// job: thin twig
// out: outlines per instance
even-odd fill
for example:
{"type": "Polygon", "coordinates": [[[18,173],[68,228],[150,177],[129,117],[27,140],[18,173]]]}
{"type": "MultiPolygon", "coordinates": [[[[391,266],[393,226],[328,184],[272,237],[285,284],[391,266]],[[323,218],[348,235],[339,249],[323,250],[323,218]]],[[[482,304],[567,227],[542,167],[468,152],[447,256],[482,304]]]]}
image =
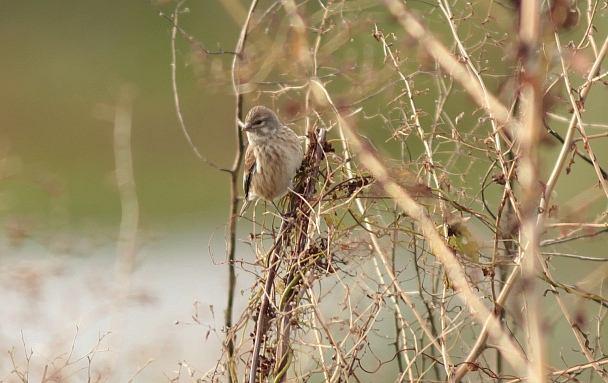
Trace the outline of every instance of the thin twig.
{"type": "Polygon", "coordinates": [[[161,12],[161,15],[172,22],[173,26],[171,40],[171,49],[172,59],[171,64],[172,86],[175,107],[178,119],[182,132],[196,155],[199,159],[218,170],[226,172],[230,172],[232,170],[223,168],[215,164],[202,155],[195,144],[193,142],[186,127],[181,110],[179,95],[177,84],[177,73],[176,66],[177,68],[176,37],[178,29],[181,30],[178,26],[178,16],[181,12],[181,8],[185,0],[179,0],[177,3],[172,20],[161,12]]]}

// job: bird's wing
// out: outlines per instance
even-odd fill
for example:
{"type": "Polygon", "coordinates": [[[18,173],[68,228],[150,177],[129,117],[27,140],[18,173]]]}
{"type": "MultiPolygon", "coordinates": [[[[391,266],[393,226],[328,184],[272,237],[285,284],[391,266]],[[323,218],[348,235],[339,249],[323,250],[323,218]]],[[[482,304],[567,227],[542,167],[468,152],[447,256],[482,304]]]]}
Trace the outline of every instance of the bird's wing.
{"type": "Polygon", "coordinates": [[[243,187],[245,194],[245,199],[247,200],[249,196],[250,189],[251,183],[252,178],[256,170],[256,161],[253,146],[249,145],[246,150],[245,154],[244,173],[243,183],[243,187]]]}

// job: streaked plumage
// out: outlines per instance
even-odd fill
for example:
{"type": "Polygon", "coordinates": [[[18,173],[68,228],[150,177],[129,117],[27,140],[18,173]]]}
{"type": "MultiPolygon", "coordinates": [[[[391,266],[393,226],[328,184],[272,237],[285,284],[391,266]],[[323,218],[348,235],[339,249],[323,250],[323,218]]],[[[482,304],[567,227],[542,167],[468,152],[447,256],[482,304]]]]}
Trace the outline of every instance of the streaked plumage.
{"type": "Polygon", "coordinates": [[[246,150],[245,159],[243,186],[245,193],[245,202],[241,210],[240,216],[246,211],[251,200],[257,197],[272,201],[285,195],[292,184],[292,180],[301,164],[303,153],[299,137],[289,128],[284,126],[273,111],[263,106],[256,106],[251,109],[247,115],[243,129],[247,134],[249,144],[246,150]]]}

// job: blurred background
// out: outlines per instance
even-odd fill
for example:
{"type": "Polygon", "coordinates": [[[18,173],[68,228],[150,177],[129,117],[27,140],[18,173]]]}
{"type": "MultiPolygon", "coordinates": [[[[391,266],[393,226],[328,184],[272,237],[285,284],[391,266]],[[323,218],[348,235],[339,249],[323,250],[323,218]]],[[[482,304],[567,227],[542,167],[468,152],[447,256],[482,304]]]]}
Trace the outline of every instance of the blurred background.
{"type": "MultiPolygon", "coordinates": [[[[71,0],[40,1],[4,0],[0,5],[0,302],[0,381],[41,381],[43,376],[81,374],[113,381],[127,381],[137,373],[137,381],[192,381],[186,377],[195,370],[198,376],[214,367],[221,356],[222,325],[226,296],[225,234],[229,208],[229,177],[198,159],[181,131],[175,110],[171,76],[171,23],[160,14],[172,15],[176,3],[167,1],[71,0]],[[139,232],[128,301],[120,308],[113,297],[118,269],[116,263],[121,207],[116,181],[114,151],[114,109],[126,88],[132,97],[132,154],[139,209],[139,232]]],[[[408,178],[424,165],[423,146],[410,126],[413,114],[420,114],[424,125],[450,138],[450,127],[437,122],[453,121],[460,133],[476,140],[481,150],[491,124],[458,86],[439,98],[436,78],[449,79],[400,29],[374,0],[344,2],[345,13],[333,17],[344,24],[330,25],[320,52],[319,74],[340,104],[362,106],[361,128],[408,178]],[[402,56],[420,110],[412,111],[403,100],[403,86],[373,33],[379,23],[402,56]]],[[[235,150],[234,98],[230,76],[231,54],[208,55],[179,36],[177,43],[177,81],[184,120],[194,143],[207,159],[222,167],[231,167],[235,150]]],[[[283,119],[302,134],[301,104],[305,91],[296,87],[307,80],[295,58],[298,43],[287,39],[290,22],[279,12],[269,13],[253,28],[249,67],[245,67],[242,76],[272,96],[283,119]],[[267,57],[266,46],[274,46],[273,56],[267,57]]],[[[516,65],[512,40],[516,19],[507,7],[477,1],[473,8],[490,20],[492,39],[480,32],[481,18],[465,16],[459,28],[472,47],[480,40],[478,60],[492,92],[508,100],[510,76],[516,65]]],[[[185,4],[189,11],[180,15],[180,27],[211,51],[233,50],[246,12],[247,0],[192,1],[185,4]]],[[[593,169],[577,159],[573,172],[558,184],[554,198],[564,221],[586,221],[606,208],[593,169]]],[[[454,190],[478,187],[491,164],[483,152],[458,152],[450,139],[438,145],[437,156],[455,176],[452,180],[454,190]]],[[[557,258],[555,276],[567,283],[602,279],[594,274],[597,264],[557,258]]],[[[434,6],[420,1],[409,6],[418,7],[428,28],[452,44],[448,25],[434,6]]],[[[585,241],[561,244],[559,252],[605,258],[605,238],[598,236],[585,241]]],[[[605,132],[605,89],[592,92],[586,103],[588,120],[603,122],[590,133],[605,132]]],[[[253,277],[243,268],[238,269],[238,314],[242,313],[253,277]]],[[[546,178],[560,147],[551,138],[541,148],[546,164],[542,169],[546,178]]],[[[322,18],[323,10],[317,2],[301,2],[312,26],[322,18]]],[[[551,340],[556,360],[573,348],[558,336],[551,340]]],[[[569,117],[569,102],[557,91],[555,111],[569,117]]],[[[471,227],[489,255],[490,232],[471,227]]],[[[499,202],[500,189],[488,181],[488,201],[499,202]]],[[[253,263],[253,251],[242,243],[238,258],[253,263]]],[[[567,119],[552,118],[551,125],[563,135],[567,119]]],[[[246,110],[261,96],[257,89],[246,96],[246,110]]],[[[605,153],[608,147],[601,139],[593,142],[595,153],[605,153]]],[[[562,41],[577,40],[584,31],[567,32],[562,41]]],[[[316,122],[331,124],[331,113],[326,113],[316,122]]],[[[271,0],[259,9],[281,9],[271,0]]],[[[582,68],[575,68],[577,86],[582,82],[582,68]]],[[[606,25],[597,24],[597,35],[605,36],[606,25]]],[[[569,332],[569,328],[560,322],[555,333],[569,332]]],[[[469,3],[460,3],[462,14],[469,14],[469,3]]],[[[581,313],[598,309],[589,303],[581,313]]],[[[247,224],[240,224],[245,239],[247,224]]]]}
{"type": "MultiPolygon", "coordinates": [[[[175,377],[181,361],[192,361],[194,368],[207,369],[213,367],[221,352],[218,341],[225,303],[226,275],[224,264],[224,227],[227,221],[229,188],[228,177],[197,159],[178,126],[171,85],[171,23],[158,14],[162,11],[172,15],[174,3],[108,0],[75,1],[67,0],[45,2],[7,0],[0,5],[0,159],[0,313],[0,382],[16,367],[30,373],[30,378],[39,382],[46,364],[50,377],[53,364],[75,363],[62,374],[86,368],[88,363],[81,358],[96,347],[113,351],[95,354],[92,375],[113,370],[113,381],[125,381],[153,358],[141,374],[140,382],[175,377]],[[132,125],[132,151],[140,215],[137,261],[131,283],[132,295],[120,327],[113,325],[112,295],[118,227],[122,215],[114,171],[113,130],[114,107],[123,88],[133,90],[132,125]]],[[[231,166],[234,150],[234,100],[228,78],[214,78],[201,70],[189,45],[178,45],[178,78],[185,121],[199,150],[220,166],[231,166]]],[[[233,48],[239,27],[217,2],[195,1],[188,5],[193,15],[183,15],[182,26],[211,47],[233,48]]],[[[215,56],[205,66],[228,74],[232,56],[215,56]]]]}

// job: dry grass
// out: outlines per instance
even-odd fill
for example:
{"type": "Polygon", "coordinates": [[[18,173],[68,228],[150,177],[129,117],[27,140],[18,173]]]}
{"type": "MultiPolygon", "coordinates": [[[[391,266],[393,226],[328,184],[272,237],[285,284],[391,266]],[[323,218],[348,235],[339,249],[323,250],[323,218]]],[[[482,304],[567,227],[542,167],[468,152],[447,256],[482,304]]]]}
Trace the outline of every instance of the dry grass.
{"type": "MultiPolygon", "coordinates": [[[[196,54],[232,56],[231,86],[235,94],[235,133],[238,137],[233,166],[221,170],[230,174],[231,215],[227,228],[227,264],[230,269],[229,296],[225,313],[225,348],[215,369],[204,373],[182,363],[173,381],[206,381],[445,382],[475,381],[516,382],[608,382],[605,345],[607,300],[604,287],[608,266],[603,244],[608,226],[608,202],[605,91],[607,72],[601,70],[608,50],[608,30],[603,26],[608,10],[601,2],[467,2],[407,3],[398,0],[314,1],[250,1],[248,10],[229,0],[220,1],[242,27],[234,52],[209,50],[178,26],[187,2],[179,1],[170,20],[174,24],[173,43],[185,37],[196,54]],[[259,207],[252,219],[237,220],[241,163],[244,145],[239,126],[245,109],[260,103],[276,109],[282,120],[306,138],[307,152],[293,192],[281,205],[289,218],[283,219],[259,207]],[[235,285],[238,267],[258,278],[245,292],[250,300],[245,312],[234,312],[235,285]],[[239,226],[250,234],[244,238],[236,233],[239,226]],[[248,266],[236,259],[257,259],[248,266]]],[[[173,45],[173,74],[176,108],[181,117],[176,77],[179,64],[173,45]]],[[[14,375],[27,382],[27,375],[15,367],[14,375]]],[[[195,147],[196,155],[208,162],[195,147]]]]}
{"type": "MultiPolygon", "coordinates": [[[[221,2],[235,14],[247,14],[231,68],[239,122],[245,106],[267,104],[307,137],[307,153],[295,191],[283,205],[291,218],[282,221],[268,212],[241,223],[250,227],[249,245],[257,257],[258,282],[250,288],[249,308],[234,321],[228,316],[226,352],[216,369],[196,379],[242,381],[435,381],[608,381],[603,343],[607,302],[602,291],[608,268],[601,246],[587,251],[589,238],[601,240],[607,226],[605,160],[606,114],[599,111],[606,74],[600,71],[608,48],[608,31],[595,28],[606,13],[604,4],[593,2],[575,4],[562,0],[542,4],[530,1],[506,3],[418,3],[405,5],[402,1],[252,2],[248,12],[227,0],[221,2]],[[574,177],[593,199],[584,201],[556,197],[556,190],[566,190],[574,177]],[[593,273],[588,279],[569,278],[565,264],[593,273]],[[595,271],[586,262],[600,262],[595,271]]],[[[240,139],[232,173],[234,190],[243,143],[240,139]]],[[[234,264],[236,228],[232,226],[228,259],[234,264]]]]}

